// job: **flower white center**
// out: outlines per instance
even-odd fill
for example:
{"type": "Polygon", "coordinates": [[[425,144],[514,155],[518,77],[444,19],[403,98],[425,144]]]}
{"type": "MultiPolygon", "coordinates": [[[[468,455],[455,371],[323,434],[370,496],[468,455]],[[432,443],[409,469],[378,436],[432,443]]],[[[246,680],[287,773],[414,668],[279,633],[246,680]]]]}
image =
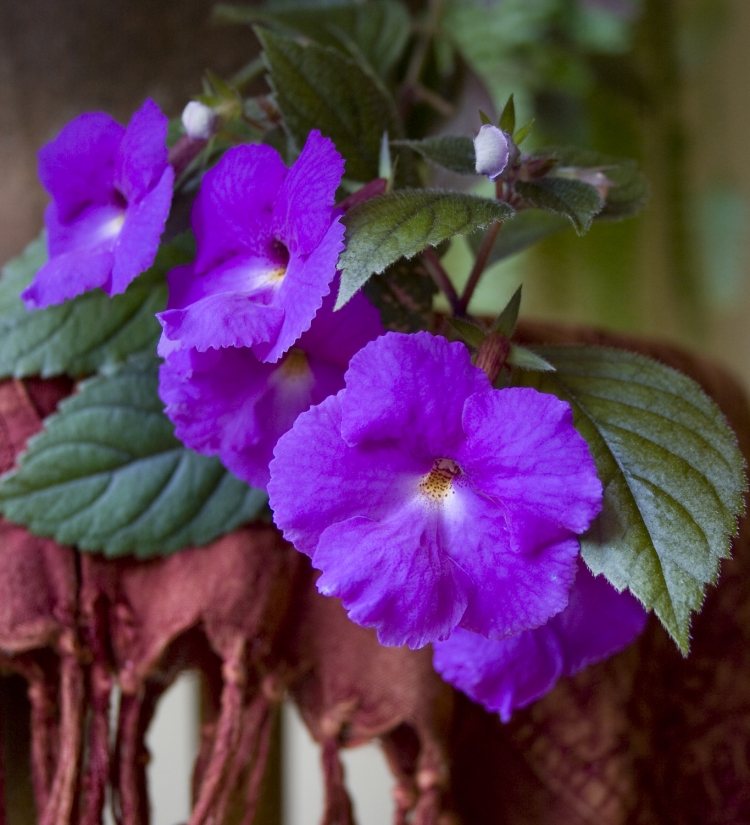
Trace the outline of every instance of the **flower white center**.
{"type": "Polygon", "coordinates": [[[99,232],[98,233],[100,240],[108,240],[119,235],[123,227],[125,220],[125,212],[120,212],[106,220],[99,228],[99,232]]]}

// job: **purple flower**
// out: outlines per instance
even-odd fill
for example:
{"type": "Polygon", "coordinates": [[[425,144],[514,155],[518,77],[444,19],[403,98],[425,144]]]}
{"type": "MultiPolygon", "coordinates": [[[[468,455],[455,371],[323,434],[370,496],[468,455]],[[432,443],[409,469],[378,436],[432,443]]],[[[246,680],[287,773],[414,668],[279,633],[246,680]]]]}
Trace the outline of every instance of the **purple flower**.
{"type": "Polygon", "coordinates": [[[42,149],[39,156],[39,170],[41,181],[53,199],[44,216],[48,237],[49,259],[21,296],[29,308],[41,308],[66,301],[92,289],[101,288],[111,296],[123,292],[136,277],[153,263],[170,209],[174,174],[169,164],[166,144],[167,120],[153,101],[147,100],[125,128],[104,113],[86,113],[69,123],[56,138],[42,149]]]}
{"type": "Polygon", "coordinates": [[[229,150],[212,170],[205,175],[193,212],[193,226],[198,246],[195,265],[174,270],[169,279],[170,295],[167,309],[158,316],[163,326],[162,355],[174,348],[192,348],[202,353],[210,348],[249,347],[262,362],[276,362],[311,324],[330,288],[343,244],[344,228],[334,211],[335,193],[343,174],[344,162],[331,141],[313,130],[296,162],[288,170],[276,150],[264,145],[245,145],[229,150]]]}
{"type": "Polygon", "coordinates": [[[472,365],[466,346],[424,333],[408,335],[389,333],[364,347],[352,360],[345,377],[345,389],[304,413],[278,442],[271,465],[270,499],[275,521],[287,538],[322,571],[317,588],[324,594],[340,597],[353,621],[376,628],[382,644],[418,647],[447,636],[458,626],[498,639],[543,624],[566,606],[579,550],[576,534],[584,532],[601,507],[602,489],[586,443],[573,427],[571,408],[555,397],[524,388],[493,390],[485,374],[472,365]]]}
{"type": "Polygon", "coordinates": [[[363,346],[383,332],[377,312],[360,293],[339,312],[333,312],[333,294],[326,298],[311,327],[276,365],[260,362],[249,349],[229,347],[204,351],[178,349],[169,354],[160,371],[160,394],[166,405],[166,413],[176,425],[176,435],[189,447],[205,454],[219,455],[223,463],[240,478],[257,487],[266,487],[269,477],[268,467],[277,439],[290,428],[299,414],[343,387],[345,371],[351,357],[363,346]]]}
{"type": "Polygon", "coordinates": [[[647,615],[641,605],[627,592],[619,593],[602,577],[594,577],[581,561],[567,608],[553,617],[543,626],[506,639],[491,640],[466,630],[457,630],[446,640],[434,645],[434,666],[444,679],[490,710],[498,713],[506,723],[515,709],[523,708],[550,691],[561,677],[573,675],[587,666],[610,656],[630,644],[644,628],[647,615]]]}

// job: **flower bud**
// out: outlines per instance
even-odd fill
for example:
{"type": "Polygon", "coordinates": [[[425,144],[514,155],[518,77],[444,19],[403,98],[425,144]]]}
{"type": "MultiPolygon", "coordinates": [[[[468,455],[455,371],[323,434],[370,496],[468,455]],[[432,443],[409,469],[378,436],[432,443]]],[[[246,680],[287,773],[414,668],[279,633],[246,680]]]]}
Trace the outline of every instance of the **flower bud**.
{"type": "Polygon", "coordinates": [[[614,184],[601,169],[597,168],[565,167],[558,167],[555,171],[556,176],[569,178],[583,182],[596,189],[603,202],[606,201],[609,192],[614,184]]]}
{"type": "Polygon", "coordinates": [[[181,119],[186,135],[192,139],[207,140],[213,133],[216,120],[216,114],[213,109],[198,101],[190,101],[183,110],[181,119]]]}
{"type": "Polygon", "coordinates": [[[475,167],[477,174],[486,175],[490,180],[494,180],[506,169],[510,156],[510,143],[507,135],[499,128],[490,124],[485,124],[480,129],[474,140],[476,159],[475,167]]]}

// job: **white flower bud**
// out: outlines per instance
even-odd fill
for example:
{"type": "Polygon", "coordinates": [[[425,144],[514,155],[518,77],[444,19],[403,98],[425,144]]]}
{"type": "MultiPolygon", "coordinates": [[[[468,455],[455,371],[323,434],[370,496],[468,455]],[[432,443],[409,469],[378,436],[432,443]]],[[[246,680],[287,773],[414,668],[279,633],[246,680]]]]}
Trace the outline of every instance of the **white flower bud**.
{"type": "Polygon", "coordinates": [[[186,135],[193,139],[205,140],[211,137],[213,133],[216,119],[216,114],[213,109],[197,101],[190,101],[183,110],[181,119],[186,135]]]}
{"type": "Polygon", "coordinates": [[[490,124],[485,124],[480,129],[474,140],[476,159],[475,167],[477,174],[485,175],[492,181],[504,171],[508,163],[510,155],[510,147],[507,135],[499,128],[490,124]]]}

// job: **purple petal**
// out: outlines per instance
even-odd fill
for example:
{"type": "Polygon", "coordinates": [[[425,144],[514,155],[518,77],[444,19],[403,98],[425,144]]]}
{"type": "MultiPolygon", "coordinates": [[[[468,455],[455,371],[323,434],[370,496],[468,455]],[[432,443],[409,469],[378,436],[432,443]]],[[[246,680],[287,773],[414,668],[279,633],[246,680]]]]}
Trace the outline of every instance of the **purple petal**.
{"type": "Polygon", "coordinates": [[[284,272],[278,263],[264,256],[245,256],[231,258],[202,274],[197,272],[194,265],[178,267],[168,272],[169,297],[167,309],[188,309],[204,299],[223,294],[242,295],[262,305],[269,305],[273,302],[279,287],[279,275],[284,272]]]}
{"type": "Polygon", "coordinates": [[[435,642],[433,664],[443,679],[492,712],[498,712],[503,722],[508,722],[514,710],[526,706],[551,690],[564,671],[560,648],[554,635],[544,628],[499,641],[489,640],[478,634],[458,628],[446,641],[435,642]]]}
{"type": "Polygon", "coordinates": [[[112,205],[95,205],[84,208],[72,223],[61,222],[56,204],[50,203],[45,211],[45,226],[47,231],[49,256],[53,257],[68,252],[77,252],[86,253],[103,249],[113,250],[124,224],[124,213],[122,208],[112,205]]]}
{"type": "Polygon", "coordinates": [[[163,182],[168,163],[167,140],[168,119],[151,99],[147,99],[133,115],[124,133],[117,157],[114,175],[114,183],[119,191],[129,203],[143,199],[158,182],[163,182]]]}
{"type": "Polygon", "coordinates": [[[157,185],[138,202],[129,206],[125,215],[125,221],[115,246],[114,263],[110,296],[123,292],[137,276],[149,268],[154,262],[170,210],[173,188],[174,173],[172,167],[166,167],[157,185]]]}
{"type": "Polygon", "coordinates": [[[274,209],[273,224],[276,235],[284,241],[292,255],[308,255],[319,245],[331,224],[336,192],[344,172],[344,161],[331,140],[322,136],[319,131],[313,130],[309,134],[301,153],[289,171],[279,192],[274,209]]]}
{"type": "Polygon", "coordinates": [[[287,174],[287,169],[277,152],[270,147],[262,145],[244,145],[228,150],[214,168],[205,174],[193,211],[192,220],[197,242],[196,270],[202,272],[235,255],[267,255],[273,241],[272,216],[278,192],[287,174]]]}
{"type": "Polygon", "coordinates": [[[643,629],[646,619],[646,612],[629,593],[618,593],[604,578],[594,578],[580,560],[575,583],[571,590],[568,607],[542,627],[502,640],[489,640],[469,631],[458,630],[447,640],[435,644],[434,666],[444,679],[490,710],[499,712],[503,721],[508,721],[514,709],[524,707],[547,693],[561,677],[571,675],[588,665],[601,660],[621,650],[633,641],[643,629]]]}
{"type": "Polygon", "coordinates": [[[360,517],[331,525],[324,531],[311,562],[324,571],[316,583],[321,594],[340,597],[351,619],[361,625],[376,628],[380,643],[387,645],[406,645],[417,649],[434,640],[447,637],[458,623],[466,607],[466,598],[463,573],[441,551],[436,521],[425,521],[418,519],[408,506],[381,523],[360,517]],[[403,544],[411,549],[407,554],[399,551],[403,544]]]}
{"type": "Polygon", "coordinates": [[[627,591],[619,592],[602,576],[593,576],[584,563],[580,562],[575,585],[571,591],[568,608],[552,620],[551,625],[563,643],[565,658],[565,673],[570,675],[621,650],[632,642],[644,629],[648,615],[640,603],[627,591]]]}
{"type": "MultiPolygon", "coordinates": [[[[382,335],[384,331],[379,313],[360,291],[339,311],[333,311],[337,290],[333,288],[324,299],[323,304],[309,330],[303,334],[299,344],[306,352],[315,354],[316,360],[347,368],[353,355],[368,343],[382,335]]],[[[343,387],[343,370],[340,383],[343,387]]]]}
{"type": "Polygon", "coordinates": [[[346,376],[347,387],[351,390],[344,399],[342,409],[342,436],[350,443],[373,439],[393,438],[406,431],[418,450],[433,459],[441,456],[444,451],[457,450],[462,437],[461,420],[465,399],[472,393],[489,389],[489,382],[485,374],[472,365],[467,347],[460,343],[451,343],[442,337],[421,332],[414,334],[388,333],[367,346],[353,358],[346,376]]]}
{"type": "MultiPolygon", "coordinates": [[[[157,314],[166,338],[179,343],[180,348],[192,348],[202,351],[214,348],[248,346],[258,339],[273,339],[277,335],[283,320],[283,311],[275,307],[255,303],[246,295],[234,293],[219,293],[202,299],[184,309],[169,309],[157,314]]],[[[161,348],[160,355],[167,350],[161,348]]]]}
{"type": "Polygon", "coordinates": [[[192,449],[208,454],[218,454],[225,465],[239,477],[256,486],[265,487],[269,479],[269,465],[276,442],[293,424],[298,415],[342,388],[344,372],[349,358],[366,341],[361,337],[368,332],[377,335],[381,330],[377,313],[362,295],[360,301],[352,301],[339,313],[326,306],[313,323],[315,334],[305,334],[285,358],[274,365],[260,363],[250,349],[230,347],[202,352],[161,346],[167,359],[160,372],[161,396],[167,406],[166,412],[176,425],[176,435],[192,449]]]}
{"type": "Polygon", "coordinates": [[[341,439],[341,400],[344,393],[340,392],[299,416],[291,430],[281,437],[275,448],[268,490],[275,521],[289,541],[300,551],[312,557],[322,533],[330,525],[363,513],[379,518],[404,504],[404,493],[401,483],[404,478],[418,479],[422,469],[411,457],[400,450],[376,445],[353,450],[341,439]]]}
{"type": "Polygon", "coordinates": [[[575,576],[579,545],[576,537],[542,522],[508,512],[501,503],[469,489],[458,487],[452,506],[444,507],[442,513],[443,546],[445,551],[466,574],[471,583],[468,608],[461,622],[462,627],[489,637],[504,637],[542,625],[566,607],[575,576]]]}
{"type": "Polygon", "coordinates": [[[339,255],[343,248],[344,226],[337,220],[330,227],[319,245],[306,260],[294,257],[290,259],[287,271],[273,300],[274,305],[283,309],[284,319],[277,336],[272,339],[259,340],[253,347],[257,356],[267,362],[277,361],[311,325],[314,317],[322,305],[324,297],[330,292],[331,284],[336,274],[336,266],[339,255]]]}
{"type": "Polygon", "coordinates": [[[505,390],[480,393],[466,399],[463,418],[467,441],[455,458],[471,478],[472,485],[510,508],[519,507],[543,519],[578,533],[584,532],[601,508],[602,490],[594,462],[586,442],[574,428],[570,405],[553,396],[525,388],[510,388],[505,390]]]}
{"type": "Polygon", "coordinates": [[[272,427],[290,426],[293,421],[283,422],[280,418],[268,419],[259,414],[259,404],[270,389],[269,380],[274,369],[257,361],[247,349],[227,348],[200,353],[189,349],[171,353],[160,369],[160,395],[166,406],[166,413],[175,425],[175,435],[189,447],[207,455],[220,455],[224,464],[233,470],[239,464],[245,471],[238,474],[250,483],[264,486],[267,481],[268,468],[276,438],[259,428],[264,422],[272,427]]]}
{"type": "Polygon", "coordinates": [[[113,262],[112,251],[99,249],[90,251],[76,251],[59,255],[52,258],[39,270],[33,282],[20,295],[28,309],[38,309],[69,300],[89,290],[96,288],[108,289],[113,262]]]}
{"type": "Polygon", "coordinates": [[[125,130],[111,116],[101,113],[88,113],[80,116],[65,126],[56,138],[39,151],[39,173],[41,181],[56,203],[61,221],[70,221],[87,205],[114,204],[113,179],[116,155],[125,130]]]}

